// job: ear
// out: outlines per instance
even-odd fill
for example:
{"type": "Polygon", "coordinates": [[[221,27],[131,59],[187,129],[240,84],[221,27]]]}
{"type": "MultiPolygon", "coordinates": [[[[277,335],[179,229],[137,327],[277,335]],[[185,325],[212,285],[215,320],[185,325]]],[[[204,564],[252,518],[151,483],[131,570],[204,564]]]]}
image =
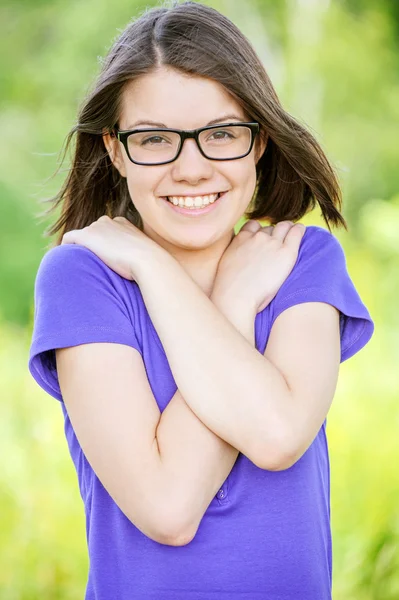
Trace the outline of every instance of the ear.
{"type": "Polygon", "coordinates": [[[268,135],[262,132],[262,130],[261,130],[258,137],[257,138],[255,146],[255,163],[257,164],[260,159],[264,153],[264,152],[266,148],[269,137],[268,135]]]}
{"type": "Polygon", "coordinates": [[[118,140],[114,133],[103,129],[103,138],[104,144],[111,160],[116,169],[117,169],[122,177],[126,177],[126,170],[124,161],[122,153],[121,145],[118,140]]]}

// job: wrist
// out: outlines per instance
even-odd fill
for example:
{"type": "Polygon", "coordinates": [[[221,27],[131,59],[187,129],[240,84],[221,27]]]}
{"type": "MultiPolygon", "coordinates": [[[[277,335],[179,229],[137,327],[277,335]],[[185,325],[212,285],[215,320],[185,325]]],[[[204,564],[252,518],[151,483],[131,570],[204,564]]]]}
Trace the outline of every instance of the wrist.
{"type": "Polygon", "coordinates": [[[132,277],[138,284],[143,283],[146,277],[153,279],[156,274],[154,271],[164,273],[168,266],[168,265],[176,263],[176,260],[162,248],[152,248],[137,260],[135,260],[131,267],[132,277]]]}
{"type": "Polygon", "coordinates": [[[247,306],[243,306],[234,301],[216,293],[212,293],[210,298],[214,305],[247,340],[251,345],[255,346],[255,322],[256,312],[247,306]]]}

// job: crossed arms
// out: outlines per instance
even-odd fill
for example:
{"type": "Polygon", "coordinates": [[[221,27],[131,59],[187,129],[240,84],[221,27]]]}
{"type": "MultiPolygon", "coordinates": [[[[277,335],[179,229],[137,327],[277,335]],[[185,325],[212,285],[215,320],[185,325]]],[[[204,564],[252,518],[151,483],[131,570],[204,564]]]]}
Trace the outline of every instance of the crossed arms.
{"type": "Polygon", "coordinates": [[[230,472],[240,451],[260,468],[271,470],[287,469],[299,459],[315,438],[331,405],[337,382],[340,358],[339,313],[335,307],[324,303],[305,303],[294,306],[283,312],[274,323],[263,357],[254,346],[254,315],[235,299],[234,303],[225,298],[207,297],[174,259],[168,257],[151,276],[141,281],[140,288],[148,311],[164,347],[178,389],[161,415],[151,390],[140,354],[134,348],[116,344],[85,344],[56,351],[58,376],[65,404],[79,442],[93,469],[116,503],[137,528],[149,537],[163,544],[184,545],[191,541],[210,502],[230,472]]]}

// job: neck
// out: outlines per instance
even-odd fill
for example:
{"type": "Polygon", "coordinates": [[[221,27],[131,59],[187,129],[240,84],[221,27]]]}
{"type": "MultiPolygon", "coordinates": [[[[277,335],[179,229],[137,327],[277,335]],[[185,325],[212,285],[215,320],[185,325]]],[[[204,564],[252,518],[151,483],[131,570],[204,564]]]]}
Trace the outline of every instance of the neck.
{"type": "Polygon", "coordinates": [[[192,248],[174,245],[156,235],[152,230],[150,235],[146,230],[145,233],[171,254],[191,278],[203,291],[209,298],[213,289],[219,263],[222,256],[235,236],[234,229],[220,239],[214,244],[205,248],[192,248]]]}

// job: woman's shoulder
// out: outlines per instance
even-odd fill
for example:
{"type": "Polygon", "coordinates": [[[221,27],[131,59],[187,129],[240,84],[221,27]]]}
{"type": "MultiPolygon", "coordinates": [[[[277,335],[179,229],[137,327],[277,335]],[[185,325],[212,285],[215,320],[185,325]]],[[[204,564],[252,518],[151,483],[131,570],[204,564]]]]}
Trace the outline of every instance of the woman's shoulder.
{"type": "Polygon", "coordinates": [[[137,316],[140,311],[139,292],[137,283],[124,278],[113,270],[98,257],[95,253],[84,246],[76,244],[64,244],[53,247],[46,252],[41,261],[35,278],[35,299],[36,305],[50,302],[59,306],[74,305],[79,312],[84,313],[84,306],[92,306],[94,310],[100,311],[100,305],[112,312],[117,306],[132,318],[133,313],[137,316]]]}
{"type": "Polygon", "coordinates": [[[42,257],[39,267],[39,271],[47,270],[60,269],[73,271],[74,270],[90,266],[94,269],[99,269],[110,270],[93,251],[84,246],[77,244],[63,244],[51,247],[42,257]]]}
{"type": "Polygon", "coordinates": [[[342,247],[336,236],[324,228],[315,226],[308,226],[303,237],[295,266],[280,288],[269,306],[270,314],[270,328],[278,316],[285,310],[296,304],[308,302],[320,302],[333,305],[340,311],[341,345],[341,361],[345,360],[358,351],[366,344],[373,334],[374,326],[372,319],[355,286],[348,271],[346,258],[342,247]]]}
{"type": "Polygon", "coordinates": [[[314,225],[308,225],[303,236],[300,248],[303,251],[308,251],[317,247],[321,248],[326,247],[342,247],[337,237],[331,232],[323,227],[314,225]]]}
{"type": "Polygon", "coordinates": [[[86,247],[78,244],[63,244],[52,247],[44,254],[39,265],[36,278],[36,286],[45,285],[58,285],[64,282],[70,285],[78,284],[88,286],[92,283],[96,282],[96,286],[102,283],[106,286],[111,284],[115,287],[122,293],[127,289],[126,285],[127,281],[106,264],[92,251],[86,247]]]}
{"type": "Polygon", "coordinates": [[[321,264],[327,263],[331,266],[332,263],[336,263],[345,264],[346,261],[343,247],[337,237],[328,230],[320,226],[310,225],[306,229],[301,241],[298,253],[298,257],[294,268],[292,274],[298,274],[298,271],[302,271],[306,266],[306,270],[312,270],[312,266],[319,269],[321,264]]]}

